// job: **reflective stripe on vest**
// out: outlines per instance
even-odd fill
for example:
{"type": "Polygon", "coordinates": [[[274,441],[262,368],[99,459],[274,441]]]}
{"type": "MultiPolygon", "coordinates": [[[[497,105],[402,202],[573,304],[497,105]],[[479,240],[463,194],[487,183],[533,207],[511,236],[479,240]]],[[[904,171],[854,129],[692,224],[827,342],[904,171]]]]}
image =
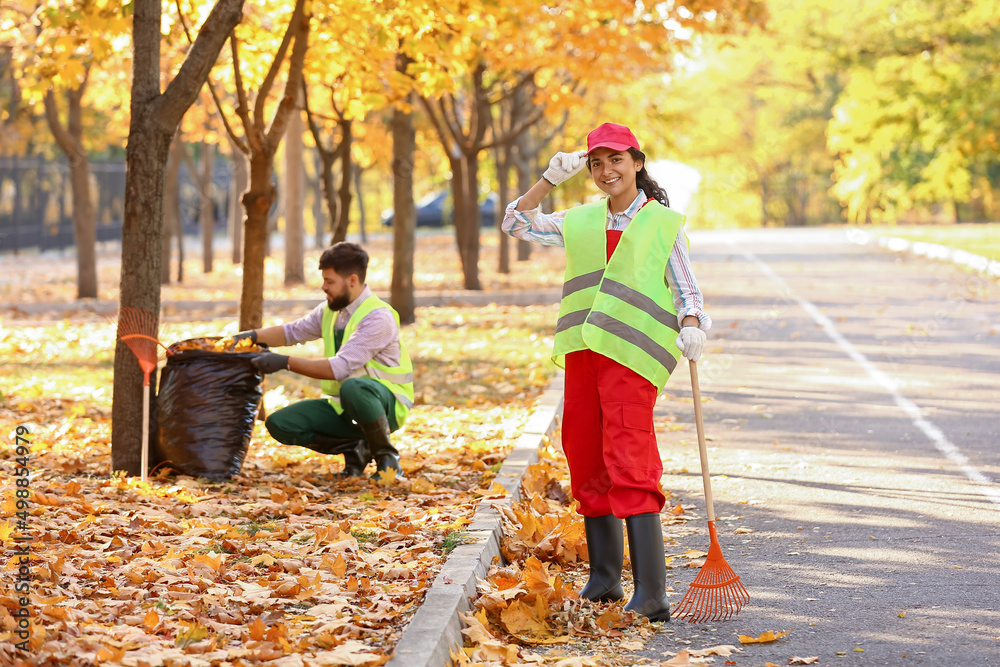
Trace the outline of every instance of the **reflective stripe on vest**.
{"type": "MultiPolygon", "coordinates": [[[[412,364],[403,343],[399,339],[400,355],[400,366],[391,367],[372,359],[350,377],[371,377],[388,388],[396,400],[395,414],[396,426],[402,425],[414,403],[413,372],[412,364]]],[[[387,303],[372,294],[363,301],[349,319],[344,331],[342,346],[348,341],[362,319],[374,310],[386,307],[392,314],[399,328],[399,317],[396,311],[387,303]]],[[[328,308],[323,313],[322,330],[326,357],[334,357],[336,352],[334,329],[336,314],[328,308]]],[[[321,385],[323,393],[327,395],[330,403],[340,415],[343,411],[340,400],[340,390],[341,382],[334,380],[322,380],[321,385]]]]}
{"type": "Polygon", "coordinates": [[[607,212],[607,199],[570,210],[564,220],[563,234],[566,247],[567,265],[552,360],[563,367],[565,354],[576,350],[591,349],[633,369],[661,390],[676,365],[680,352],[675,343],[680,327],[670,291],[665,278],[666,266],[684,216],[656,203],[644,206],[625,229],[614,253],[608,262],[605,245],[607,212]]]}

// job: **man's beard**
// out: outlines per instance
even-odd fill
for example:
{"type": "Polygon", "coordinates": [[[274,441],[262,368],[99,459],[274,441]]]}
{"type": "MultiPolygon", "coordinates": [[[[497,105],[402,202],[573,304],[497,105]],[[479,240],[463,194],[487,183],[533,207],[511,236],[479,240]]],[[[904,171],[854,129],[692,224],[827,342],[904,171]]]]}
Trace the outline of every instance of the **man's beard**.
{"type": "Polygon", "coordinates": [[[328,304],[328,308],[335,312],[340,311],[347,307],[352,302],[348,294],[344,294],[337,297],[332,298],[328,296],[327,298],[328,304]]]}

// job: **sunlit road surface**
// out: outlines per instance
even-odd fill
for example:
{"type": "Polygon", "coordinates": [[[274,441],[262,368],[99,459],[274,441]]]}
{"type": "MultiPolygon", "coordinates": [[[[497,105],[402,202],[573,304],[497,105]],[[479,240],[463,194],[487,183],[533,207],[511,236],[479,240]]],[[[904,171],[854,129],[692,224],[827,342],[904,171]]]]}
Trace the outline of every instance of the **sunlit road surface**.
{"type": "MultiPolygon", "coordinates": [[[[699,369],[720,538],[727,560],[749,589],[751,601],[734,620],[696,625],[676,620],[665,626],[643,655],[665,659],[664,653],[727,644],[740,647],[738,636],[792,630],[774,643],[743,646],[744,652],[716,658],[714,664],[785,665],[794,656],[820,658],[817,664],[940,665],[954,666],[1000,664],[1000,285],[950,265],[905,257],[850,243],[843,229],[692,233],[691,253],[714,325],[699,369]]],[[[703,518],[705,512],[692,411],[689,374],[683,363],[668,384],[659,415],[675,414],[687,428],[658,434],[665,468],[663,483],[703,518]]],[[[677,602],[697,572],[678,558],[667,574],[677,602]]],[[[704,519],[687,524],[699,531],[668,546],[668,554],[708,546],[704,519]]]]}

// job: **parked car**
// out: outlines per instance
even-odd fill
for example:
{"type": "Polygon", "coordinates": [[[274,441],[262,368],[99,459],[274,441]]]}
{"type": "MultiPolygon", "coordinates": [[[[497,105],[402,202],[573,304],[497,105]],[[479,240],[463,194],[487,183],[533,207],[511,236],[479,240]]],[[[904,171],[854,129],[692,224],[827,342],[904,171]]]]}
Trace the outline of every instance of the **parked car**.
{"type": "MultiPolygon", "coordinates": [[[[450,191],[444,190],[431,193],[416,202],[416,227],[442,227],[453,224],[452,214],[453,208],[450,191]]],[[[479,206],[481,227],[489,227],[495,225],[495,206],[497,199],[497,194],[490,192],[479,206]]],[[[391,208],[383,211],[381,218],[384,226],[392,226],[394,218],[394,212],[391,208]]]]}

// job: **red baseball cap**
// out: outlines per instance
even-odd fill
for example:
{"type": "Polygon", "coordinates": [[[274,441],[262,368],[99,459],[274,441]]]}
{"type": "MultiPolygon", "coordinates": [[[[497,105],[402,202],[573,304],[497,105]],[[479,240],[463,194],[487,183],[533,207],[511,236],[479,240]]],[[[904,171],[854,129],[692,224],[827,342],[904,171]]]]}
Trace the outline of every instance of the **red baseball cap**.
{"type": "Polygon", "coordinates": [[[605,147],[617,151],[624,151],[631,147],[640,150],[638,141],[628,127],[612,123],[604,123],[589,133],[587,140],[587,154],[598,148],[605,147]]]}

